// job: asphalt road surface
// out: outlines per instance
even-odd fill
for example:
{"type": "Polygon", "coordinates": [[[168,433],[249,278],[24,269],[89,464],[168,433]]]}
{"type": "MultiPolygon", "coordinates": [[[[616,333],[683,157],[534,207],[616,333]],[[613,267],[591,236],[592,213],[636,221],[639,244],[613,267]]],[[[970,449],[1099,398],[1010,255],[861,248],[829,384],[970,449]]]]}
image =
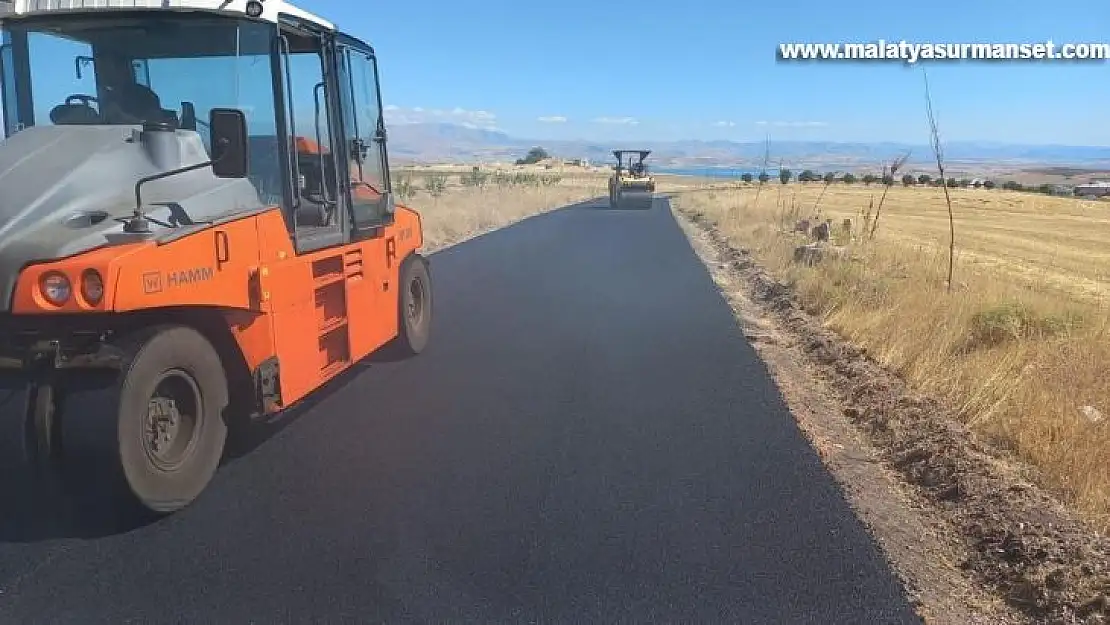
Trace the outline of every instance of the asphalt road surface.
{"type": "Polygon", "coordinates": [[[191,508],[156,523],[128,528],[17,515],[5,501],[0,526],[0,623],[145,623],[412,622],[582,623],[603,622],[795,623],[919,623],[877,549],[796,427],[760,361],[662,199],[650,210],[610,210],[601,203],[574,206],[504,229],[432,256],[436,301],[432,343],[422,356],[402,362],[368,362],[224,466],[207,492],[191,508]]]}

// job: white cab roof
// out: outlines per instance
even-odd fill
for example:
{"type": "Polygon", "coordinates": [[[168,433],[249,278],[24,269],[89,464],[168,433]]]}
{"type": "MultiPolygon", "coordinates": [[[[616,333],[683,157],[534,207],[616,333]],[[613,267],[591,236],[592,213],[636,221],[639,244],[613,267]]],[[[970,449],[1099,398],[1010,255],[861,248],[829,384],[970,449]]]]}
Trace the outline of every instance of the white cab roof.
{"type": "MultiPolygon", "coordinates": [[[[86,13],[125,10],[201,11],[226,14],[245,15],[248,0],[0,0],[0,19],[56,13],[86,13]]],[[[262,0],[263,11],[260,18],[273,22],[277,21],[279,12],[335,30],[335,26],[330,22],[297,7],[283,0],[262,0]]]]}

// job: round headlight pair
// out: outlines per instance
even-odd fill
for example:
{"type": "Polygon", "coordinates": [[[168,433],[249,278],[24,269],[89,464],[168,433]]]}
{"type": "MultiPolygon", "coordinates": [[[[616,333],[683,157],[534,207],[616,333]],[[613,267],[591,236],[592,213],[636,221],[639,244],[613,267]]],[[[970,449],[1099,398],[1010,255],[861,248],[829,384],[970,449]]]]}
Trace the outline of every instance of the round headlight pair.
{"type": "MultiPolygon", "coordinates": [[[[73,296],[73,288],[71,282],[67,276],[59,272],[48,272],[40,278],[40,291],[43,298],[52,305],[62,306],[73,296]]],[[[98,305],[104,296],[104,285],[102,277],[96,270],[88,269],[82,272],[80,286],[82,298],[91,305],[98,305]]]]}

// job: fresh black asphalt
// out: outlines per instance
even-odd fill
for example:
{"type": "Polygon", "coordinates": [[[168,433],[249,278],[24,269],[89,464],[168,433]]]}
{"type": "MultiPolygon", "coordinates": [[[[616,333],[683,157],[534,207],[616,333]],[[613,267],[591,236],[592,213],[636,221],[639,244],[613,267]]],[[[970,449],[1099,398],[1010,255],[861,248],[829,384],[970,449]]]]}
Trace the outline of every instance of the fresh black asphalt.
{"type": "Polygon", "coordinates": [[[662,199],[650,210],[611,210],[599,203],[577,205],[526,221],[432,255],[435,307],[432,343],[422,355],[406,361],[364,363],[225,465],[201,500],[174,517],[122,530],[17,514],[10,498],[0,503],[0,623],[234,623],[384,622],[611,623],[919,623],[876,547],[797,428],[765,369],[662,199]]]}

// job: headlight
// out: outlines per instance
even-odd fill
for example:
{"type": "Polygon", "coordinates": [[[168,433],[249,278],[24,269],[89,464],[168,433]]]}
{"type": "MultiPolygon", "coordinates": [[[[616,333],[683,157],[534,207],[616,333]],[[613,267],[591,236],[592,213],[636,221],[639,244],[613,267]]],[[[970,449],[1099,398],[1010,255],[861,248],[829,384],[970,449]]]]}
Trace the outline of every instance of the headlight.
{"type": "Polygon", "coordinates": [[[90,304],[95,305],[99,304],[104,295],[104,286],[102,277],[99,272],[93,269],[87,269],[82,273],[81,284],[81,292],[84,299],[90,304]]]}
{"type": "Polygon", "coordinates": [[[58,272],[50,272],[43,275],[40,281],[40,290],[43,297],[50,303],[56,306],[61,306],[72,296],[72,289],[70,281],[65,275],[58,272]]]}

